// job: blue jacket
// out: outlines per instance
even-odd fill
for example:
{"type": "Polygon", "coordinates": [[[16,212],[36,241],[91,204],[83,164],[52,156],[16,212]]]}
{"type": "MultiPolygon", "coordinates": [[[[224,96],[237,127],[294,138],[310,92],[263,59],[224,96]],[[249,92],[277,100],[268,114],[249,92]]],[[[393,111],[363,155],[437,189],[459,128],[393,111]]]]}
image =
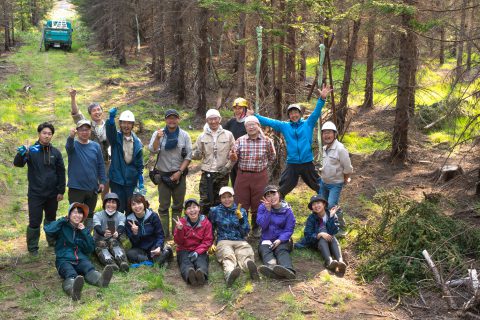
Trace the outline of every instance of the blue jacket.
{"type": "Polygon", "coordinates": [[[321,114],[325,101],[319,98],[316,105],[315,109],[307,119],[308,120],[301,119],[297,122],[287,121],[283,121],[272,119],[255,114],[255,115],[259,120],[261,125],[271,127],[276,131],[281,132],[286,140],[287,156],[286,162],[290,164],[298,164],[307,163],[313,161],[313,156],[312,147],[313,139],[312,137],[315,126],[321,114]]]}
{"type": "Polygon", "coordinates": [[[161,222],[158,215],[150,209],[147,209],[144,217],[140,220],[136,217],[134,213],[130,213],[127,217],[126,226],[126,233],[133,247],[140,248],[148,252],[159,247],[163,249],[164,239],[164,234],[161,222]],[[133,234],[129,221],[133,221],[139,228],[137,235],[133,234]]]}
{"type": "Polygon", "coordinates": [[[295,218],[291,208],[285,201],[281,201],[281,207],[277,210],[273,209],[268,212],[263,203],[259,205],[256,222],[261,227],[262,231],[261,240],[269,240],[273,242],[278,239],[283,243],[288,242],[292,235],[295,227],[295,218]]]}
{"type": "Polygon", "coordinates": [[[89,255],[93,253],[95,246],[93,237],[89,234],[89,230],[85,228],[82,230],[77,229],[68,221],[66,217],[63,217],[49,224],[44,225],[44,230],[46,234],[56,239],[55,251],[56,257],[56,264],[57,270],[63,262],[68,262],[76,264],[81,260],[89,260],[89,255]]]}
{"type": "MultiPolygon", "coordinates": [[[[312,213],[308,216],[304,230],[304,237],[297,243],[295,245],[296,248],[316,247],[318,240],[316,237],[320,231],[321,221],[319,217],[314,213],[312,213]]],[[[329,211],[326,211],[327,219],[326,226],[326,230],[328,234],[333,236],[337,233],[339,229],[338,224],[338,219],[336,215],[330,216],[329,211]]]]}
{"type": "Polygon", "coordinates": [[[106,132],[107,138],[111,146],[111,163],[109,171],[109,179],[114,182],[122,186],[136,186],[138,182],[139,176],[143,174],[143,170],[144,166],[143,161],[143,145],[137,136],[132,132],[133,143],[134,149],[132,162],[127,165],[124,159],[123,144],[123,133],[117,131],[115,122],[111,123],[109,119],[106,122],[106,132]]]}
{"type": "Polygon", "coordinates": [[[247,213],[244,208],[241,209],[242,215],[242,219],[237,219],[236,213],[237,205],[235,204],[230,208],[226,208],[222,203],[220,205],[210,208],[208,218],[212,224],[214,235],[216,231],[216,243],[222,240],[228,240],[239,241],[244,240],[250,231],[250,227],[248,221],[247,213]]]}

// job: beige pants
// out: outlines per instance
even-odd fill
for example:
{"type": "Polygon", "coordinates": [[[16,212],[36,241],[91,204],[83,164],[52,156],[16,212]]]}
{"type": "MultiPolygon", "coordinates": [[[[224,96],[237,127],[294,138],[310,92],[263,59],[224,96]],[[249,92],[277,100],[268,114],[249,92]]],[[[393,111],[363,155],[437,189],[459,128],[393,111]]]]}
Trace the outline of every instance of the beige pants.
{"type": "Polygon", "coordinates": [[[246,264],[247,261],[250,260],[254,261],[254,252],[250,244],[246,241],[240,241],[222,240],[217,243],[216,250],[216,257],[219,263],[223,265],[224,272],[226,273],[230,272],[238,265],[244,272],[248,271],[246,264]]]}

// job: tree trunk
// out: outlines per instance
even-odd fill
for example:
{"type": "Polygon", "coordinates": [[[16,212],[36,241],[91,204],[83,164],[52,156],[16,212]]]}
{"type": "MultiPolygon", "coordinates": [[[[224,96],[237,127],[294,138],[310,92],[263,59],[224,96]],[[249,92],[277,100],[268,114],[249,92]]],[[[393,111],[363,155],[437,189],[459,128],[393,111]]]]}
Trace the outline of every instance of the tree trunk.
{"type": "Polygon", "coordinates": [[[463,0],[461,15],[459,31],[458,44],[457,52],[456,73],[456,81],[460,81],[462,77],[463,73],[463,61],[464,43],[466,36],[466,8],[468,5],[468,1],[470,0],[463,0]]]}
{"type": "Polygon", "coordinates": [[[305,34],[301,32],[300,37],[300,43],[302,44],[300,49],[299,70],[298,74],[299,80],[300,81],[304,84],[305,84],[306,80],[306,75],[307,61],[306,63],[307,58],[307,54],[306,50],[305,45],[308,42],[305,38],[305,34]]]}
{"type": "Polygon", "coordinates": [[[196,93],[197,95],[197,107],[196,112],[197,116],[201,118],[205,116],[207,109],[206,92],[207,84],[207,80],[208,46],[208,18],[209,14],[208,9],[201,7],[198,10],[198,16],[197,20],[198,26],[198,48],[197,73],[198,81],[196,93]]]}
{"type": "MultiPolygon", "coordinates": [[[[411,99],[410,95],[414,93],[414,88],[410,82],[415,69],[416,49],[416,39],[415,35],[412,31],[409,22],[413,17],[406,13],[401,15],[403,29],[407,31],[400,33],[401,43],[399,57],[399,70],[397,95],[396,112],[393,133],[392,142],[391,159],[397,161],[406,161],[408,154],[408,138],[409,116],[409,103],[411,99]]],[[[405,4],[414,6],[416,0],[404,0],[405,4]]]]}
{"type": "Polygon", "coordinates": [[[182,104],[185,102],[186,98],[185,73],[185,60],[183,44],[183,38],[182,34],[184,27],[183,17],[182,2],[180,1],[173,1],[173,12],[177,12],[176,13],[173,18],[174,19],[173,28],[174,35],[173,36],[175,49],[174,60],[172,72],[173,72],[170,83],[173,90],[176,94],[177,98],[177,103],[182,104]]]}
{"type": "Polygon", "coordinates": [[[39,20],[39,10],[37,2],[37,0],[31,0],[30,3],[30,8],[31,18],[30,20],[32,25],[34,26],[38,26],[39,20]]]}
{"type": "Polygon", "coordinates": [[[347,110],[348,112],[348,99],[349,87],[351,79],[351,75],[353,67],[353,63],[355,56],[358,38],[358,34],[360,27],[361,23],[360,19],[354,21],[353,26],[351,38],[347,51],[345,63],[345,68],[343,81],[341,91],[341,96],[339,104],[336,111],[337,119],[337,127],[339,134],[343,134],[346,128],[345,129],[347,110]]]}
{"type": "Polygon", "coordinates": [[[290,24],[294,24],[294,7],[290,8],[287,8],[288,12],[288,18],[287,20],[289,24],[287,27],[286,46],[288,47],[288,51],[286,55],[286,79],[285,96],[285,100],[286,104],[291,104],[296,102],[296,43],[296,37],[295,28],[290,24]]]}
{"type": "Polygon", "coordinates": [[[156,80],[162,82],[166,81],[165,54],[165,44],[166,40],[165,33],[165,19],[164,12],[165,6],[164,4],[165,0],[159,0],[157,5],[154,5],[153,9],[155,13],[153,19],[153,40],[150,46],[152,55],[152,72],[156,80]]]}
{"type": "Polygon", "coordinates": [[[269,38],[264,33],[262,36],[263,40],[262,53],[262,57],[260,69],[260,99],[263,100],[268,96],[269,92],[269,81],[268,68],[269,58],[268,54],[269,48],[269,38]]]}
{"type": "Polygon", "coordinates": [[[363,108],[372,109],[373,107],[373,95],[374,73],[374,68],[375,46],[375,18],[373,14],[369,21],[368,26],[367,47],[366,70],[366,78],[365,89],[364,102],[362,106],[363,108]]]}
{"type": "MultiPolygon", "coordinates": [[[[275,100],[275,106],[277,117],[277,119],[281,119],[283,115],[283,109],[282,105],[283,97],[283,79],[285,68],[285,56],[283,47],[285,42],[285,37],[283,33],[279,36],[278,47],[278,52],[276,78],[276,86],[274,90],[275,100]]],[[[285,12],[285,0],[279,0],[279,6],[278,11],[283,15],[285,12]]],[[[280,21],[280,28],[284,31],[283,18],[280,21]]],[[[273,0],[272,1],[272,7],[273,5],[273,0]]]]}
{"type": "Polygon", "coordinates": [[[440,36],[441,42],[440,40],[439,57],[439,62],[440,66],[444,64],[445,62],[445,27],[442,25],[440,28],[440,36]]]}
{"type": "Polygon", "coordinates": [[[469,25],[469,39],[467,42],[467,53],[466,70],[468,73],[471,69],[472,65],[472,52],[473,40],[470,40],[474,38],[475,34],[475,26],[476,28],[475,22],[476,12],[476,8],[471,8],[470,22],[469,25]]]}
{"type": "MultiPolygon", "coordinates": [[[[246,27],[246,12],[241,12],[239,16],[238,34],[237,43],[237,69],[236,67],[237,73],[237,96],[245,97],[245,90],[246,86],[245,79],[245,74],[246,52],[246,47],[244,41],[245,41],[246,27]]],[[[240,3],[242,6],[246,4],[246,0],[240,0],[240,3]]]]}

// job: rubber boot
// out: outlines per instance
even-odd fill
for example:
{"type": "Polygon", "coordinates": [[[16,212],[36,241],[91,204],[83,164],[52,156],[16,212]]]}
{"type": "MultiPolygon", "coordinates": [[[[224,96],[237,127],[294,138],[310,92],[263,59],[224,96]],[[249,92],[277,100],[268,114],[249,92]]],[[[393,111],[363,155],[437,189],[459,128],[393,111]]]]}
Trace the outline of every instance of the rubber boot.
{"type": "Polygon", "coordinates": [[[109,284],[113,274],[113,270],[112,266],[108,265],[106,265],[102,273],[99,272],[95,270],[93,270],[89,272],[85,275],[85,279],[87,283],[100,287],[108,287],[109,284]]]}
{"type": "Polygon", "coordinates": [[[318,243],[318,249],[320,250],[321,254],[325,261],[325,264],[326,268],[334,272],[336,271],[337,265],[337,261],[333,259],[330,253],[330,250],[329,245],[327,241],[323,239],[320,239],[318,243]]]}
{"type": "Polygon", "coordinates": [[[335,257],[338,262],[337,265],[339,274],[342,275],[345,273],[346,269],[346,265],[344,261],[342,256],[341,249],[338,242],[336,238],[333,238],[330,245],[331,247],[333,256],[335,257]]]}
{"type": "Polygon", "coordinates": [[[262,230],[260,226],[258,225],[256,221],[257,217],[257,213],[255,212],[253,213],[251,213],[251,223],[252,227],[251,236],[254,238],[260,238],[262,230]]]}
{"type": "Polygon", "coordinates": [[[160,268],[161,267],[163,266],[168,267],[168,263],[172,261],[173,259],[173,251],[171,247],[167,244],[166,244],[163,249],[162,252],[159,257],[154,260],[157,262],[158,262],[160,268]]]}
{"type": "MultiPolygon", "coordinates": [[[[55,247],[56,242],[56,238],[53,237],[46,234],[46,238],[48,246],[49,247],[55,247]]],[[[44,219],[44,226],[47,225],[48,225],[54,221],[51,221],[44,219]]]]}
{"type": "Polygon", "coordinates": [[[122,272],[128,272],[129,270],[129,266],[126,257],[126,255],[123,249],[120,245],[120,243],[116,240],[112,240],[110,243],[110,251],[113,253],[116,264],[122,272]]]}
{"type": "Polygon", "coordinates": [[[338,219],[339,226],[339,230],[336,235],[337,237],[341,238],[345,237],[347,233],[346,230],[346,223],[344,218],[344,214],[342,209],[339,209],[336,213],[336,215],[338,219]]]}
{"type": "Polygon", "coordinates": [[[27,227],[27,231],[26,235],[27,247],[30,254],[36,255],[38,252],[39,246],[38,246],[40,234],[40,228],[35,228],[27,227]]]}
{"type": "Polygon", "coordinates": [[[88,231],[91,235],[94,226],[93,223],[93,218],[89,218],[85,219],[85,224],[84,222],[85,228],[87,228],[88,231]]]}
{"type": "Polygon", "coordinates": [[[169,225],[170,221],[168,211],[165,213],[160,213],[159,216],[162,226],[164,233],[164,239],[167,240],[171,238],[169,225]]]}
{"type": "Polygon", "coordinates": [[[64,279],[62,286],[65,293],[71,297],[73,301],[77,301],[80,300],[81,296],[81,292],[84,284],[84,279],[82,276],[78,276],[75,278],[64,279]]]}

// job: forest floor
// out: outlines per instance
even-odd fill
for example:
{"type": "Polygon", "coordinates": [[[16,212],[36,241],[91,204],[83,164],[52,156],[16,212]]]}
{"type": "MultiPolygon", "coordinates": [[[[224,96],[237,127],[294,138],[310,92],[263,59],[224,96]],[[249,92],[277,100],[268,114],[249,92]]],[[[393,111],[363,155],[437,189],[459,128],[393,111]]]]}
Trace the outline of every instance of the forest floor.
{"type": "MultiPolygon", "coordinates": [[[[7,319],[226,319],[317,319],[321,318],[346,319],[452,319],[438,291],[422,292],[427,304],[422,308],[411,308],[422,303],[406,299],[400,303],[389,295],[383,278],[371,284],[364,283],[355,273],[356,257],[348,243],[355,240],[350,234],[343,242],[349,267],[344,277],[337,277],[326,270],[318,253],[295,250],[292,255],[298,278],[293,281],[279,281],[263,280],[252,283],[244,274],[231,289],[225,287],[222,270],[218,263],[211,256],[209,284],[201,288],[191,288],[182,280],[175,262],[164,269],[142,267],[125,274],[116,273],[109,288],[99,289],[86,285],[80,302],[74,303],[64,295],[54,264],[55,256],[42,237],[39,256],[33,257],[26,253],[25,234],[27,217],[26,196],[26,171],[11,166],[16,146],[35,139],[35,127],[40,121],[53,121],[57,129],[53,142],[63,153],[63,145],[72,123],[69,113],[68,87],[73,86],[79,90],[79,105],[83,112],[88,101],[102,101],[107,109],[112,106],[129,106],[144,123],[137,130],[144,144],[148,144],[151,133],[161,122],[163,111],[172,105],[171,97],[163,93],[163,86],[153,83],[142,63],[132,63],[125,69],[117,68],[103,56],[92,53],[84,46],[74,46],[72,53],[55,50],[38,53],[38,40],[29,38],[11,54],[0,59],[0,94],[13,87],[8,96],[16,105],[10,112],[17,112],[18,116],[3,116],[0,126],[0,164],[6,168],[0,181],[0,318],[7,319]],[[23,89],[25,84],[33,85],[30,93],[23,89]],[[18,76],[17,83],[14,87],[11,79],[18,76]]],[[[351,183],[343,190],[341,202],[349,216],[360,219],[369,215],[367,203],[379,189],[401,188],[403,194],[413,200],[422,200],[425,194],[441,193],[445,199],[443,207],[447,214],[467,220],[473,224],[480,225],[479,201],[473,194],[474,170],[478,168],[479,149],[458,149],[446,160],[449,153],[448,146],[431,143],[427,136],[411,126],[410,160],[402,165],[393,165],[388,160],[388,152],[380,150],[370,154],[351,154],[355,172],[351,183]],[[465,174],[446,184],[436,184],[433,173],[445,163],[462,164],[465,174]]],[[[349,130],[367,137],[378,132],[391,132],[395,113],[391,108],[378,108],[367,111],[358,111],[353,117],[349,130]]],[[[302,183],[286,198],[291,204],[298,219],[294,240],[300,239],[307,214],[306,205],[313,192],[302,183]]],[[[193,162],[188,184],[187,196],[195,196],[200,175],[197,162],[193,162]]],[[[194,142],[201,130],[193,128],[196,118],[185,110],[181,126],[189,129],[194,142]]],[[[54,13],[64,10],[59,16],[74,12],[68,1],[58,1],[54,13]]],[[[154,209],[158,206],[154,184],[147,183],[148,197],[154,209]]],[[[62,201],[58,216],[66,211],[67,203],[62,201]]]]}

